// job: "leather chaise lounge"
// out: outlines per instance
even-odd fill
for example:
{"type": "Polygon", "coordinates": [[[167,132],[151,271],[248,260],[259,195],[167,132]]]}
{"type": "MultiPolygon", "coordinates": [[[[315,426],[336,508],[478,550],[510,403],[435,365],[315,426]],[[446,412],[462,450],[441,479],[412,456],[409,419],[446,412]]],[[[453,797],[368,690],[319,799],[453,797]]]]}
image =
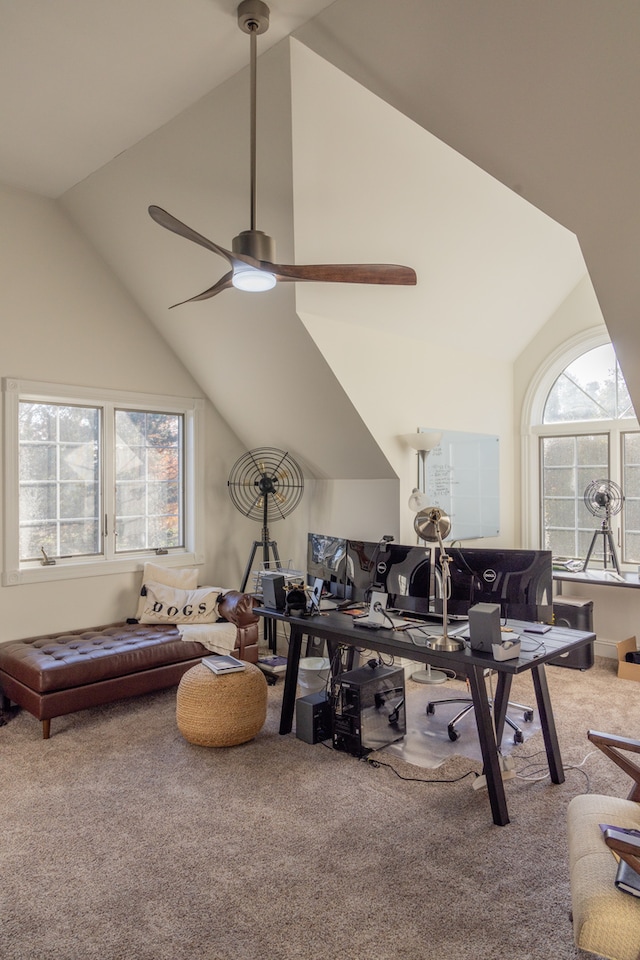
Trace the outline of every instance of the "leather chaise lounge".
{"type": "MultiPolygon", "coordinates": [[[[210,651],[198,642],[183,640],[175,624],[139,623],[134,621],[116,623],[100,627],[28,638],[0,645],[0,685],[5,705],[13,701],[42,722],[43,739],[49,739],[51,719],[91,707],[177,685],[184,673],[210,651]]],[[[258,618],[253,611],[253,599],[247,594],[229,590],[219,602],[219,617],[236,625],[237,631],[233,655],[255,664],[258,658],[258,618]]]]}

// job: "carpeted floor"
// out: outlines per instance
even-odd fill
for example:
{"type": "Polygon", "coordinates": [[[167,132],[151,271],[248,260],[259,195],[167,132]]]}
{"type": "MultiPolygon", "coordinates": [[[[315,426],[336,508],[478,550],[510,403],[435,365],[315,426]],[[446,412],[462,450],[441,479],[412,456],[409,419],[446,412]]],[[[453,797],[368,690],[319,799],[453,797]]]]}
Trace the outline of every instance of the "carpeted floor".
{"type": "MultiPolygon", "coordinates": [[[[40,724],[22,711],[0,729],[1,850],[0,953],[2,960],[393,960],[574,960],[566,854],[565,813],[570,797],[587,790],[627,795],[628,786],[622,773],[589,745],[584,734],[589,727],[638,736],[640,686],[616,679],[614,662],[599,659],[590,671],[547,669],[566,771],[566,783],[556,786],[543,776],[540,732],[511,750],[518,770],[532,779],[513,779],[506,784],[511,823],[502,829],[492,823],[486,792],[470,787],[479,762],[456,754],[430,770],[380,750],[369,762],[277,732],[283,683],[269,688],[268,721],[254,742],[217,751],[188,744],[175,725],[175,689],[53,720],[51,740],[42,742],[40,724]]],[[[529,677],[514,681],[513,697],[527,704],[533,695],[529,677]]],[[[422,695],[410,681],[407,697],[422,695]]]]}

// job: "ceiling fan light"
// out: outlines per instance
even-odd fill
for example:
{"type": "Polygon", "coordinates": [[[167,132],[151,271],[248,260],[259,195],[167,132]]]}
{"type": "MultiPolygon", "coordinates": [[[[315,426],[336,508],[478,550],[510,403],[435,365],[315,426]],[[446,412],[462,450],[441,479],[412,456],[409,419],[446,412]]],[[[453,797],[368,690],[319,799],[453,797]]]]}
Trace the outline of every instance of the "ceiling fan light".
{"type": "Polygon", "coordinates": [[[242,268],[236,268],[232,279],[232,283],[235,288],[247,292],[263,292],[272,289],[276,284],[276,278],[274,274],[247,266],[242,268]]]}

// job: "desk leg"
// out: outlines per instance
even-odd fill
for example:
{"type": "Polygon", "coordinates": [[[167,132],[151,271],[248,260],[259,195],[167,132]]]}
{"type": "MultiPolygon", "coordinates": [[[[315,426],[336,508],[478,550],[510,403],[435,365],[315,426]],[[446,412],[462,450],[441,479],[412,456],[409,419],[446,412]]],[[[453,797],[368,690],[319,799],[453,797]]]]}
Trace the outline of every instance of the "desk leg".
{"type": "Polygon", "coordinates": [[[557,735],[544,664],[540,664],[532,668],[532,677],[540,719],[552,783],[560,784],[565,781],[564,772],[557,735]]]}
{"type": "Polygon", "coordinates": [[[498,755],[498,751],[493,729],[489,704],[485,684],[483,667],[474,666],[469,668],[468,677],[474,705],[476,721],[483,760],[483,767],[493,816],[493,820],[496,825],[506,825],[509,821],[506,799],[498,755]]]}
{"type": "Polygon", "coordinates": [[[303,631],[301,627],[292,624],[287,657],[287,665],[283,695],[279,733],[282,735],[290,733],[292,729],[296,695],[298,671],[303,635],[303,631]]]}
{"type": "Polygon", "coordinates": [[[505,720],[508,709],[508,704],[512,681],[512,675],[501,671],[498,675],[497,685],[494,702],[494,718],[496,734],[496,741],[499,746],[501,745],[504,732],[505,720]]]}

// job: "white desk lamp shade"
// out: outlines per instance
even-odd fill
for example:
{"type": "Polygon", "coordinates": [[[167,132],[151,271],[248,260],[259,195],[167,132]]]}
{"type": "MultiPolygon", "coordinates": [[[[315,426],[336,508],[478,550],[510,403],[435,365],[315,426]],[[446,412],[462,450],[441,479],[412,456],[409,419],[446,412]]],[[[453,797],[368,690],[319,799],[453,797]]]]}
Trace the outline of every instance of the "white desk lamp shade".
{"type": "Polygon", "coordinates": [[[403,440],[414,450],[422,452],[428,452],[434,449],[440,443],[442,436],[442,432],[432,431],[426,432],[417,432],[403,435],[403,440]]]}

